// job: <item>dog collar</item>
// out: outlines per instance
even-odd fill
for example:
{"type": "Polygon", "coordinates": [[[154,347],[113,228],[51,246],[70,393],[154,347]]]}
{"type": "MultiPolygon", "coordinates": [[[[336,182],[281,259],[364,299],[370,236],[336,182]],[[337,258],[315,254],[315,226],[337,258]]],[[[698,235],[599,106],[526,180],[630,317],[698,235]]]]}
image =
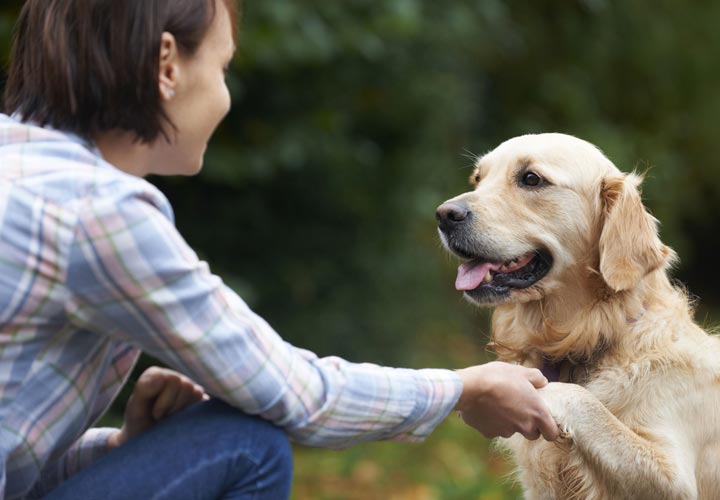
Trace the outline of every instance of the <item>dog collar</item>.
{"type": "Polygon", "coordinates": [[[552,364],[546,360],[540,370],[549,382],[560,382],[560,370],[558,364],[552,364]]]}
{"type": "Polygon", "coordinates": [[[566,358],[556,362],[545,359],[540,370],[549,382],[562,382],[583,385],[588,381],[589,375],[589,369],[587,364],[574,362],[566,358]]]}

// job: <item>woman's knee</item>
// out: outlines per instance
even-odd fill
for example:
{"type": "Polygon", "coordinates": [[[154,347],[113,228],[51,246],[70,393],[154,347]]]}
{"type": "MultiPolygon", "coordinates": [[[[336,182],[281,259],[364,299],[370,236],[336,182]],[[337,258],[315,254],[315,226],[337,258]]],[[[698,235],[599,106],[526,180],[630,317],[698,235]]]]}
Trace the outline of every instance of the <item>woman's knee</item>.
{"type": "MultiPolygon", "coordinates": [[[[258,417],[245,414],[219,400],[214,400],[198,404],[194,409],[193,426],[199,425],[203,430],[196,429],[210,441],[216,441],[222,449],[230,446],[238,461],[253,464],[253,481],[261,498],[285,498],[289,495],[293,472],[293,463],[292,450],[287,434],[275,425],[258,417]]],[[[247,485],[246,481],[241,481],[245,488],[247,485]]]]}
{"type": "Polygon", "coordinates": [[[276,500],[289,498],[292,476],[292,454],[288,439],[283,430],[257,417],[249,416],[219,401],[209,401],[196,404],[160,422],[144,433],[129,441],[71,479],[56,492],[58,498],[74,498],[78,490],[94,490],[97,494],[83,495],[89,498],[139,498],[186,499],[209,498],[247,498],[276,500]]]}
{"type": "Polygon", "coordinates": [[[192,420],[195,430],[215,434],[226,434],[232,432],[233,436],[243,435],[254,438],[262,443],[266,443],[268,447],[276,450],[290,452],[290,445],[286,432],[268,421],[260,417],[246,414],[222,401],[217,399],[199,403],[185,411],[192,420]],[[205,429],[197,429],[201,426],[205,429]]]}
{"type": "Polygon", "coordinates": [[[254,455],[258,461],[272,463],[286,470],[292,470],[292,449],[286,432],[268,421],[256,416],[248,415],[219,400],[215,400],[199,403],[187,411],[192,421],[193,432],[197,434],[203,434],[205,439],[216,440],[226,443],[234,443],[239,450],[245,447],[252,448],[254,455]]]}

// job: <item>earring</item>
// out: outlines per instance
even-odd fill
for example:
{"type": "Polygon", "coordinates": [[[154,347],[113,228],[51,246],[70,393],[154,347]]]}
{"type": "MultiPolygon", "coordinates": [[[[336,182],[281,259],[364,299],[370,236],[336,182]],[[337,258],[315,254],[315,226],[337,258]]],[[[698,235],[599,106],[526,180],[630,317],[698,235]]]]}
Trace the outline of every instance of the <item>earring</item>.
{"type": "Polygon", "coordinates": [[[168,99],[171,99],[175,97],[176,93],[173,89],[168,89],[166,93],[168,99]]]}

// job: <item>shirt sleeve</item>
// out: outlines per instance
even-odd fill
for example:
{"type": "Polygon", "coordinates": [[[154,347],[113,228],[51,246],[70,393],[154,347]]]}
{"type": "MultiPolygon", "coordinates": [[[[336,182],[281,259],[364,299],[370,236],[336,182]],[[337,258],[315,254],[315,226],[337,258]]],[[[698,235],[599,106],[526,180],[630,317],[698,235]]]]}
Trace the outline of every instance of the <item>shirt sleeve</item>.
{"type": "Polygon", "coordinates": [[[108,443],[108,439],[112,433],[119,431],[115,428],[91,428],[82,435],[66,453],[60,463],[62,473],[64,474],[63,478],[68,478],[95,462],[107,454],[110,450],[108,443]]]}
{"type": "Polygon", "coordinates": [[[65,310],[78,326],[131,343],[201,383],[209,393],[250,414],[257,414],[286,429],[292,438],[303,444],[339,448],[363,441],[393,439],[416,441],[425,438],[454,406],[463,387],[459,377],[453,371],[437,369],[412,370],[351,363],[335,357],[321,358],[287,343],[199,260],[175,228],[166,209],[146,197],[129,194],[120,199],[91,197],[81,209],[66,280],[71,296],[65,310]]]}
{"type": "Polygon", "coordinates": [[[110,450],[107,442],[110,435],[118,430],[114,428],[92,428],[87,431],[57,460],[49,462],[45,467],[28,498],[42,498],[64,481],[95,462],[107,454],[110,450]]]}
{"type": "MultiPolygon", "coordinates": [[[[112,433],[120,430],[116,428],[106,427],[89,429],[58,459],[52,460],[46,465],[36,486],[29,498],[42,498],[64,481],[92,464],[107,454],[111,449],[108,444],[108,439],[112,433]]],[[[119,342],[112,354],[111,367],[106,373],[102,381],[90,415],[90,420],[95,421],[101,417],[124,384],[139,356],[138,350],[124,343],[119,342]]]]}

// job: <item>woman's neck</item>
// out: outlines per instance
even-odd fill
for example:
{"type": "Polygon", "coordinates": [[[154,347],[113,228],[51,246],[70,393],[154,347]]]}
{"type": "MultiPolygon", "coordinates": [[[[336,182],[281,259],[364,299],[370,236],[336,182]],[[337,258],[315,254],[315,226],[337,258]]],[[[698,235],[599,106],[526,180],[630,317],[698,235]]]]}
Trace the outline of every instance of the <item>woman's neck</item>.
{"type": "Polygon", "coordinates": [[[151,170],[153,165],[156,161],[157,154],[152,145],[138,140],[136,135],[130,132],[118,131],[111,131],[98,135],[95,139],[95,143],[105,160],[120,170],[132,175],[139,177],[145,177],[151,170]]]}

